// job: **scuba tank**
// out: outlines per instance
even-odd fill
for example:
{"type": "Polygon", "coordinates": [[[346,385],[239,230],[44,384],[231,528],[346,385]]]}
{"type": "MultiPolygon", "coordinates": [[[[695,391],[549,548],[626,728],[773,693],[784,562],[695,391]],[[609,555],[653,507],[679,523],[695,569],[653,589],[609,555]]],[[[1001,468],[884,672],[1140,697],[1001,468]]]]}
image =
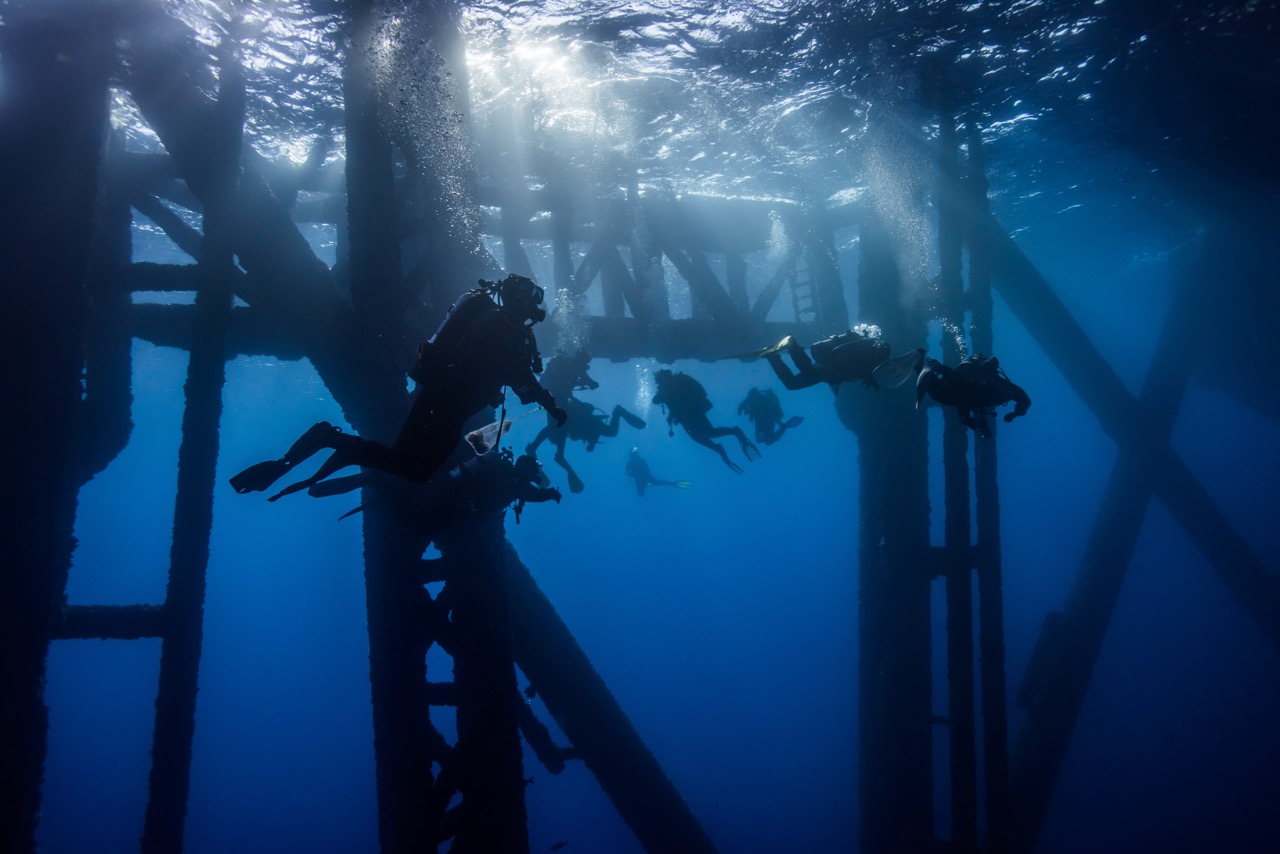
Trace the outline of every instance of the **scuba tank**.
{"type": "Polygon", "coordinates": [[[408,374],[416,383],[423,384],[450,366],[456,351],[480,316],[491,310],[497,310],[497,306],[491,296],[494,284],[481,281],[481,287],[464,294],[452,305],[436,331],[429,340],[419,345],[419,358],[408,374]]]}

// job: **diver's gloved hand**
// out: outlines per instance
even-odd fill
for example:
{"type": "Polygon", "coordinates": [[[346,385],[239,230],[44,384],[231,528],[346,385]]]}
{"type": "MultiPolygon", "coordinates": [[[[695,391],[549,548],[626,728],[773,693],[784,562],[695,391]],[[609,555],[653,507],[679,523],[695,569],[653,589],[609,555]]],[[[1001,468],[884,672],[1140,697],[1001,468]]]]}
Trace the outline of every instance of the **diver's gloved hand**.
{"type": "Polygon", "coordinates": [[[557,504],[561,502],[562,495],[559,489],[554,487],[546,488],[545,495],[548,500],[554,500],[557,504]]]}
{"type": "Polygon", "coordinates": [[[547,410],[551,417],[556,421],[557,427],[563,427],[568,417],[567,413],[563,408],[553,405],[547,410]]]}

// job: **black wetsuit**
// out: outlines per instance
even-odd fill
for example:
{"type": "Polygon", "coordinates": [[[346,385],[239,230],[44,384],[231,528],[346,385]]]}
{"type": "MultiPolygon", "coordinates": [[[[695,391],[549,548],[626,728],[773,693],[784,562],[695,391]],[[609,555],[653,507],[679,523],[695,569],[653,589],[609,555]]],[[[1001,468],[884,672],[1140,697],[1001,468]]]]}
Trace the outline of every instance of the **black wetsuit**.
{"type": "Polygon", "coordinates": [[[1000,367],[997,359],[973,355],[953,369],[931,358],[926,358],[917,382],[917,402],[926,394],[939,404],[956,407],[961,422],[985,437],[991,436],[986,416],[996,407],[1012,402],[1015,408],[1003,417],[1006,423],[1026,414],[1031,404],[1030,396],[1021,387],[1009,380],[1000,367]]]}
{"type": "Polygon", "coordinates": [[[541,364],[533,331],[510,317],[484,292],[472,292],[459,299],[429,343],[425,344],[413,375],[420,385],[417,397],[396,442],[390,446],[363,438],[354,448],[353,464],[384,470],[417,482],[427,481],[456,448],[465,421],[485,406],[500,405],[504,386],[511,389],[523,404],[538,403],[550,410],[556,406],[555,398],[541,386],[533,370],[541,364]]]}

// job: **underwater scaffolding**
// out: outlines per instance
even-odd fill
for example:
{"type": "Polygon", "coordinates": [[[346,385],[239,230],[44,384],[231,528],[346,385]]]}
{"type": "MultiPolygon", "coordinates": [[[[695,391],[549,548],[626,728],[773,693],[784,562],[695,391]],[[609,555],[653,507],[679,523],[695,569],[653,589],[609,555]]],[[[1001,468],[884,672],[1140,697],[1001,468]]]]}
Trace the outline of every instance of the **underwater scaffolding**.
{"type": "MultiPolygon", "coordinates": [[[[213,99],[173,67],[173,56],[145,39],[130,39],[129,90],[168,154],[113,154],[103,169],[107,91],[120,47],[111,23],[51,21],[4,51],[4,76],[24,98],[4,202],[5,298],[14,309],[3,339],[14,373],[9,405],[41,419],[10,419],[0,450],[24,503],[2,522],[13,570],[0,574],[6,710],[0,837],[32,850],[48,721],[40,690],[49,643],[62,637],[160,638],[164,641],[144,850],[171,853],[182,849],[224,360],[242,352],[310,359],[360,435],[388,435],[403,415],[406,343],[424,339],[428,305],[449,304],[474,271],[458,261],[428,289],[412,292],[399,237],[430,224],[395,221],[410,188],[394,180],[393,153],[368,115],[370,91],[351,87],[345,197],[314,170],[237,170],[242,93],[233,51],[219,51],[219,95],[213,99]],[[169,592],[164,606],[64,607],[77,489],[128,440],[127,351],[132,336],[190,351],[169,592]],[[350,207],[351,299],[299,231],[299,220],[339,222],[350,207]],[[132,265],[127,239],[131,209],[150,216],[198,265],[132,265]],[[195,290],[195,306],[122,305],[128,291],[195,290]],[[202,233],[175,215],[167,202],[204,212],[202,233]],[[284,186],[312,188],[325,197],[292,207],[284,186]],[[100,184],[109,230],[94,236],[100,184]],[[61,55],[92,56],[92,63],[56,62],[61,55]]],[[[974,351],[991,353],[991,288],[995,287],[1122,449],[1072,597],[1047,628],[1019,697],[1031,716],[1010,763],[1007,753],[996,444],[980,440],[970,471],[965,430],[950,412],[944,426],[945,543],[929,545],[927,426],[916,413],[837,401],[837,412],[859,442],[861,842],[865,851],[984,850],[994,854],[1032,850],[1142,518],[1139,508],[1158,494],[1269,638],[1280,645],[1280,589],[1168,443],[1192,352],[1178,346],[1205,282],[1190,282],[1169,322],[1158,363],[1170,369],[1130,395],[1050,288],[986,208],[980,145],[971,139],[967,191],[959,191],[953,123],[943,121],[939,226],[941,317],[959,328],[969,312],[974,351]],[[931,713],[930,585],[941,577],[947,586],[950,708],[944,722],[931,713]],[[933,728],[943,724],[949,737],[950,844],[934,828],[933,728]],[[977,797],[979,705],[986,798],[977,797]],[[977,541],[969,542],[969,478],[976,496],[977,541]],[[973,597],[977,596],[979,673],[973,673],[973,597]],[[965,243],[971,251],[966,291],[960,265],[965,243]]],[[[474,850],[527,851],[520,733],[550,770],[578,758],[592,771],[647,851],[712,851],[713,845],[490,515],[440,530],[440,561],[422,562],[423,537],[387,504],[369,506],[363,516],[380,837],[385,850],[425,850],[451,839],[474,850]],[[516,691],[515,666],[526,674],[572,745],[559,748],[516,691]],[[456,657],[452,683],[426,681],[425,652],[435,643],[456,657]],[[433,704],[458,708],[459,743],[450,745],[429,724],[433,704]],[[422,588],[424,579],[446,581],[435,598],[422,588]]],[[[924,343],[927,318],[905,311],[893,236],[867,204],[813,213],[793,205],[718,199],[591,198],[585,183],[572,193],[480,187],[482,232],[503,242],[505,267],[529,275],[523,240],[550,245],[556,289],[580,301],[598,281],[603,315],[587,318],[589,349],[603,358],[714,359],[801,331],[813,339],[849,325],[832,236],[838,228],[860,228],[859,311],[896,341],[924,343]],[[792,239],[761,289],[748,291],[744,258],[766,246],[775,213],[792,239]],[[673,319],[664,272],[667,261],[688,284],[693,316],[673,319]],[[789,291],[794,323],[768,322],[773,307],[789,291]],[[724,282],[709,258],[724,254],[724,282]]],[[[193,56],[208,56],[182,28],[193,56]]]]}

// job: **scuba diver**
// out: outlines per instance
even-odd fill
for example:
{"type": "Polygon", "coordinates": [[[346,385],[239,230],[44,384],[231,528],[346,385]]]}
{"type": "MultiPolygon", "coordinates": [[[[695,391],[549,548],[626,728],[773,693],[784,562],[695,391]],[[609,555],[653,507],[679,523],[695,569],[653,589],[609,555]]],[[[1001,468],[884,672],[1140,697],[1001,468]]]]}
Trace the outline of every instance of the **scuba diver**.
{"type": "Polygon", "coordinates": [[[798,390],[825,382],[835,391],[841,383],[859,381],[873,389],[883,387],[896,388],[912,377],[912,369],[918,361],[918,355],[911,353],[890,359],[890,346],[880,338],[880,329],[873,325],[861,324],[854,328],[814,343],[808,352],[789,334],[775,345],[750,356],[764,357],[787,389],[798,390]],[[783,360],[783,354],[791,355],[794,369],[783,360]]]}
{"type": "Polygon", "coordinates": [[[996,407],[1010,402],[1014,403],[1014,410],[1004,415],[1003,420],[1007,423],[1026,414],[1031,404],[1028,393],[1008,379],[996,357],[985,357],[976,354],[967,358],[953,369],[930,357],[925,357],[917,363],[918,374],[916,390],[917,410],[926,394],[939,404],[956,407],[960,421],[984,438],[990,438],[991,431],[986,418],[996,407]]]}
{"type": "Polygon", "coordinates": [[[745,415],[753,423],[756,441],[769,445],[776,443],[788,429],[798,426],[805,420],[800,416],[794,416],[784,421],[780,402],[776,392],[770,389],[761,389],[752,387],[738,407],[738,415],[745,415]]]}
{"type": "MultiPolygon", "coordinates": [[[[477,455],[450,470],[447,475],[425,484],[413,484],[372,471],[323,481],[309,486],[308,494],[320,498],[347,493],[366,487],[401,492],[409,521],[417,527],[439,528],[461,513],[479,514],[496,512],[513,505],[518,524],[525,503],[560,502],[562,495],[558,489],[552,487],[539,462],[528,454],[516,458],[510,449],[504,448],[494,453],[477,455]]],[[[367,502],[339,517],[345,518],[367,509],[367,502]]]]}
{"type": "Polygon", "coordinates": [[[742,469],[731,461],[726,451],[714,438],[731,435],[737,438],[743,453],[748,460],[759,457],[759,449],[749,441],[740,427],[716,427],[711,424],[707,414],[712,405],[703,386],[695,379],[685,373],[674,373],[667,369],[660,369],[654,376],[658,390],[652,399],[653,403],[664,407],[667,412],[667,421],[670,427],[668,435],[674,435],[674,425],[679,424],[695,442],[715,451],[733,472],[742,473],[742,469]]]}
{"type": "Polygon", "coordinates": [[[352,465],[378,469],[415,482],[427,482],[457,446],[465,421],[484,407],[502,404],[505,386],[511,388],[523,404],[540,403],[558,423],[568,417],[552,395],[540,385],[535,375],[542,365],[531,326],[544,319],[543,289],[527,278],[513,274],[498,282],[486,282],[456,300],[432,338],[419,346],[419,358],[410,374],[418,385],[417,397],[397,439],[392,446],[348,434],[325,421],[313,425],[291,446],[282,458],[257,464],[230,478],[236,493],[263,491],[305,459],[326,448],[334,451],[313,476],[293,484],[271,497],[271,501],[314,485],[340,469],[352,465]]]}
{"type": "Polygon", "coordinates": [[[625,469],[626,475],[634,481],[638,496],[644,496],[647,486],[670,486],[683,489],[691,488],[692,484],[687,481],[678,481],[660,480],[653,476],[648,464],[641,456],[638,448],[632,447],[625,469]]]}
{"type": "Polygon", "coordinates": [[[547,424],[526,448],[526,454],[534,455],[543,441],[550,440],[556,449],[554,459],[567,475],[571,493],[579,493],[586,487],[565,456],[565,444],[570,439],[585,443],[588,452],[592,452],[601,438],[618,436],[619,422],[623,420],[636,429],[643,429],[647,422],[617,404],[608,418],[594,406],[576,398],[573,393],[580,389],[596,389],[600,384],[588,375],[591,356],[584,348],[572,354],[558,353],[549,360],[541,379],[543,387],[562,403],[568,418],[561,424],[554,423],[549,415],[547,424]]]}

